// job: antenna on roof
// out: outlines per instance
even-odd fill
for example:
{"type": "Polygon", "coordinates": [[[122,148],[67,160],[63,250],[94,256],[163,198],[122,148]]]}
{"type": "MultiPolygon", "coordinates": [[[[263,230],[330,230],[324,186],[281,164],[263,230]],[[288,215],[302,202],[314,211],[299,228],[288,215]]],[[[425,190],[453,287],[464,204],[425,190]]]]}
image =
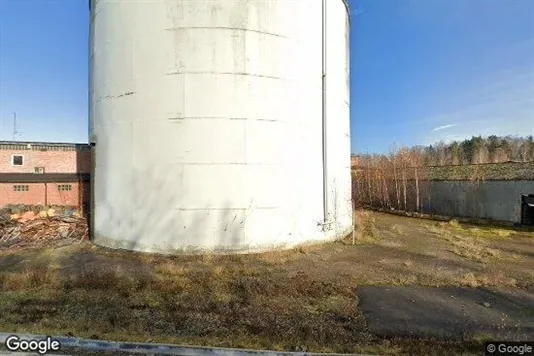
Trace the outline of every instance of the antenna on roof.
{"type": "Polygon", "coordinates": [[[17,137],[20,133],[17,129],[17,115],[15,111],[13,114],[13,125],[14,123],[13,130],[13,141],[16,141],[17,137]]]}
{"type": "Polygon", "coordinates": [[[17,140],[16,139],[16,135],[17,131],[16,126],[16,112],[14,112],[13,115],[13,141],[17,140]]]}

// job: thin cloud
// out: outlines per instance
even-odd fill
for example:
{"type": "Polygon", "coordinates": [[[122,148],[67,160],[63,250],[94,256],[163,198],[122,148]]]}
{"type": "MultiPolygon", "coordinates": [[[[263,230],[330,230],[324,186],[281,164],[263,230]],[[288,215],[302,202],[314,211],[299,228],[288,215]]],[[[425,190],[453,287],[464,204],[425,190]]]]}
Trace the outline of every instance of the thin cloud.
{"type": "Polygon", "coordinates": [[[457,126],[457,124],[449,124],[447,125],[439,126],[433,129],[432,131],[438,131],[450,128],[457,126]]]}
{"type": "Polygon", "coordinates": [[[351,15],[353,16],[357,16],[362,15],[365,11],[365,9],[359,6],[356,8],[351,10],[351,15]]]}
{"type": "MultiPolygon", "coordinates": [[[[441,141],[457,140],[479,135],[483,136],[496,135],[500,136],[513,135],[525,136],[534,134],[534,103],[532,99],[534,95],[534,64],[521,63],[521,64],[504,68],[485,78],[478,78],[462,88],[456,95],[462,95],[464,104],[453,107],[444,106],[433,108],[439,115],[423,117],[408,123],[417,127],[419,140],[425,144],[431,144],[441,141]],[[445,123],[458,123],[448,125],[445,123]]],[[[534,50],[534,42],[531,43],[534,50]]]]}

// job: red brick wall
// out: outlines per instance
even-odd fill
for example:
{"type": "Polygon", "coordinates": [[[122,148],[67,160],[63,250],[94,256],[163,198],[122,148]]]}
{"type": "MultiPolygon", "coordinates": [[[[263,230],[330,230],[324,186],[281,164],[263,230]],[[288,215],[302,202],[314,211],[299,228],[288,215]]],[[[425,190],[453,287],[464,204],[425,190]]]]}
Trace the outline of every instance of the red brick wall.
{"type": "Polygon", "coordinates": [[[16,184],[6,183],[0,183],[0,206],[8,204],[20,204],[37,205],[44,204],[45,199],[45,193],[44,184],[38,183],[23,184],[29,186],[29,191],[14,191],[12,187],[16,184]]]}
{"type": "MultiPolygon", "coordinates": [[[[50,147],[43,151],[39,149],[39,145],[32,147],[21,144],[13,147],[2,145],[0,149],[0,173],[35,173],[35,167],[45,167],[45,173],[91,173],[92,163],[91,151],[87,150],[82,151],[71,147],[50,147]],[[22,166],[12,166],[12,155],[22,155],[24,158],[22,166]]],[[[79,206],[83,203],[89,203],[89,185],[84,183],[80,193],[79,183],[33,183],[29,184],[5,183],[0,182],[0,206],[7,204],[52,205],[60,205],[79,206]],[[69,191],[58,191],[58,184],[70,184],[73,188],[69,191]],[[14,191],[13,185],[29,185],[29,191],[14,191]]]]}
{"type": "Polygon", "coordinates": [[[80,192],[78,183],[64,183],[72,186],[72,190],[68,191],[59,191],[57,186],[63,184],[61,183],[47,183],[47,197],[48,205],[55,205],[78,206],[80,203],[80,192]]]}
{"type": "MultiPolygon", "coordinates": [[[[42,205],[55,205],[76,206],[80,206],[80,199],[85,199],[83,192],[80,195],[80,188],[79,183],[23,183],[19,184],[13,183],[0,183],[0,207],[4,205],[11,204],[42,205]],[[29,185],[29,191],[14,191],[13,185],[29,185]],[[59,191],[57,186],[61,184],[68,184],[72,186],[72,190],[68,191],[59,191]]],[[[88,184],[83,184],[86,190],[88,188],[88,184]]]]}
{"type": "Polygon", "coordinates": [[[45,167],[45,173],[91,173],[91,151],[56,151],[50,150],[46,151],[32,150],[10,150],[0,149],[0,172],[5,173],[35,173],[35,167],[45,167]],[[13,166],[11,157],[15,154],[24,156],[24,161],[22,166],[13,166]]]}

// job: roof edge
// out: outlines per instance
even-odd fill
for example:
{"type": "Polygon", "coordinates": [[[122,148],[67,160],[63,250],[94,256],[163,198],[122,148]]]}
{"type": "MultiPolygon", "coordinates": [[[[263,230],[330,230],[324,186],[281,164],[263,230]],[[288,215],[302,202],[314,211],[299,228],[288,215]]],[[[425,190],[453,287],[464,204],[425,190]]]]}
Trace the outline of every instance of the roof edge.
{"type": "Polygon", "coordinates": [[[66,146],[70,147],[83,146],[90,146],[90,144],[88,143],[74,142],[51,142],[31,141],[0,141],[0,145],[34,145],[55,146],[61,146],[65,147],[66,146]]]}
{"type": "Polygon", "coordinates": [[[91,177],[91,173],[84,173],[81,172],[77,173],[45,173],[41,174],[31,173],[0,173],[0,184],[12,184],[35,183],[62,183],[85,182],[90,181],[91,177]]]}

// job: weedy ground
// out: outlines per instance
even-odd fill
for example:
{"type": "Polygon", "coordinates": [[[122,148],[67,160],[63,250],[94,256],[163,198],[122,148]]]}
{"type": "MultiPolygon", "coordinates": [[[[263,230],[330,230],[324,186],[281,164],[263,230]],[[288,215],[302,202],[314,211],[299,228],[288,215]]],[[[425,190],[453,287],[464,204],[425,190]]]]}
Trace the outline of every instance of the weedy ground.
{"type": "Polygon", "coordinates": [[[358,287],[372,285],[407,286],[495,286],[513,288],[534,288],[534,233],[486,226],[472,226],[455,222],[441,223],[359,210],[355,215],[356,234],[340,241],[285,251],[251,255],[225,256],[214,255],[165,257],[105,249],[83,242],[0,251],[0,331],[41,333],[110,340],[147,341],[170,343],[294,351],[301,350],[320,352],[402,354],[463,354],[480,353],[481,342],[475,340],[451,342],[405,338],[389,339],[379,338],[368,330],[366,320],[358,306],[358,287]]]}

